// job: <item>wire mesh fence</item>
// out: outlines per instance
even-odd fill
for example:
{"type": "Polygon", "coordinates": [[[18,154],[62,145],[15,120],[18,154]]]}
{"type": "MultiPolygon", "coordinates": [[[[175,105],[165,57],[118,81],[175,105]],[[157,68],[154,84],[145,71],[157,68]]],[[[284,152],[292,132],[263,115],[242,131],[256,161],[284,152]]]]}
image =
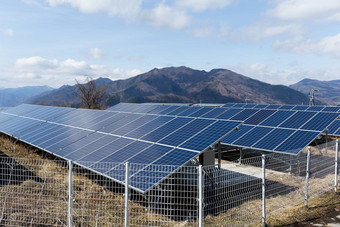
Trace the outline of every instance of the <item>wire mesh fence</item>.
{"type": "Polygon", "coordinates": [[[310,168],[308,182],[308,192],[306,187],[308,167],[307,150],[297,156],[277,154],[265,154],[265,169],[260,155],[235,161],[222,161],[221,165],[205,166],[201,168],[194,162],[176,170],[174,166],[154,165],[150,166],[142,164],[130,163],[102,163],[80,162],[72,164],[70,169],[69,162],[61,160],[41,159],[30,157],[0,156],[0,226],[66,226],[70,225],[77,226],[254,226],[262,225],[264,204],[263,195],[265,195],[265,216],[271,217],[286,209],[305,203],[306,195],[309,200],[335,188],[335,166],[336,146],[335,142],[330,142],[326,145],[312,147],[310,151],[310,168]],[[263,185],[263,174],[265,170],[265,185],[263,185]],[[167,177],[168,172],[174,173],[167,177]],[[138,174],[143,169],[143,175],[138,174]],[[146,187],[146,191],[139,190],[146,187]],[[165,180],[159,181],[165,176],[165,180]]]}

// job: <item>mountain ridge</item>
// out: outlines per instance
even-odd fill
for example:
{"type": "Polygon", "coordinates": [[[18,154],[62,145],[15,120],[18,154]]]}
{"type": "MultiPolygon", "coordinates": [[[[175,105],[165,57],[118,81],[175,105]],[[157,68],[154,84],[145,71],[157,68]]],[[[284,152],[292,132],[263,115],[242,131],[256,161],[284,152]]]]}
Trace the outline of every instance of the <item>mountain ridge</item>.
{"type": "MultiPolygon", "coordinates": [[[[245,101],[257,103],[292,104],[308,104],[308,96],[284,85],[271,85],[234,72],[227,69],[213,69],[208,71],[192,69],[184,65],[179,67],[155,68],[145,73],[126,79],[113,81],[106,78],[100,78],[96,80],[97,87],[106,85],[108,94],[104,100],[110,100],[109,105],[118,101],[127,102],[137,102],[186,103],[200,103],[198,102],[208,103],[244,102],[245,101]]],[[[67,85],[55,90],[43,93],[28,100],[28,103],[48,105],[53,105],[79,107],[81,103],[76,85],[72,86],[67,85]]]]}

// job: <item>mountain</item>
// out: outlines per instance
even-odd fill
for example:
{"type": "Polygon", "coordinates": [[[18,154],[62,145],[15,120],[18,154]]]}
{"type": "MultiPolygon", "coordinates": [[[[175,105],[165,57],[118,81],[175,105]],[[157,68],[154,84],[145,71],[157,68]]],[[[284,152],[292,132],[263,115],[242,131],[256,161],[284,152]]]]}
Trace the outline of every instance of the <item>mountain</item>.
{"type": "MultiPolygon", "coordinates": [[[[124,80],[110,81],[112,80],[101,78],[96,80],[97,86],[104,85],[108,86],[107,93],[112,97],[119,97],[120,101],[129,102],[163,102],[167,103],[171,102],[188,103],[199,103],[197,102],[211,103],[244,102],[246,98],[248,102],[261,103],[302,104],[308,104],[308,96],[286,86],[280,85],[271,85],[236,73],[226,69],[214,69],[208,72],[193,69],[185,67],[167,67],[169,68],[154,69],[146,73],[124,80]]],[[[76,86],[64,86],[59,89],[44,93],[29,100],[31,103],[49,105],[61,105],[66,104],[70,106],[77,106],[81,104],[76,86]]]]}
{"type": "Polygon", "coordinates": [[[327,81],[323,81],[308,79],[304,79],[299,82],[292,85],[290,85],[290,87],[305,94],[309,94],[311,90],[312,89],[316,89],[315,96],[315,100],[319,100],[328,104],[339,104],[340,102],[340,80],[327,81]]]}
{"type": "Polygon", "coordinates": [[[27,87],[11,88],[1,88],[0,91],[0,107],[10,107],[15,106],[24,102],[29,98],[37,95],[43,92],[49,91],[53,90],[53,88],[46,86],[25,86],[27,87]]]}

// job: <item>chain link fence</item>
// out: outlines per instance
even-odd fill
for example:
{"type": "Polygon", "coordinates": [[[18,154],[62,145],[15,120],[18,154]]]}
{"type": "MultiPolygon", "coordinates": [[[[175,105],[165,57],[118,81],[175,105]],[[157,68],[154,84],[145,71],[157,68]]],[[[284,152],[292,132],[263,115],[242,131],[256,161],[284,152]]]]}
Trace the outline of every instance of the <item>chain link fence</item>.
{"type": "Polygon", "coordinates": [[[308,162],[308,151],[301,152],[298,156],[275,154],[258,155],[235,161],[222,160],[221,165],[200,167],[194,163],[189,164],[177,170],[172,166],[156,165],[150,166],[133,163],[94,163],[86,162],[71,164],[67,161],[25,157],[18,158],[14,153],[10,156],[4,154],[0,155],[0,226],[168,226],[259,226],[266,218],[277,215],[282,211],[303,204],[308,204],[308,199],[319,196],[323,193],[335,189],[337,180],[335,175],[336,163],[336,141],[324,145],[312,147],[310,151],[310,166],[308,162]],[[141,192],[138,188],[149,188],[150,184],[155,186],[145,192],[141,192]],[[164,180],[160,181],[170,170],[175,172],[164,180]],[[143,168],[143,176],[136,174],[143,168]],[[105,173],[106,177],[98,173],[105,173]],[[94,170],[90,172],[89,167],[94,170]]]}

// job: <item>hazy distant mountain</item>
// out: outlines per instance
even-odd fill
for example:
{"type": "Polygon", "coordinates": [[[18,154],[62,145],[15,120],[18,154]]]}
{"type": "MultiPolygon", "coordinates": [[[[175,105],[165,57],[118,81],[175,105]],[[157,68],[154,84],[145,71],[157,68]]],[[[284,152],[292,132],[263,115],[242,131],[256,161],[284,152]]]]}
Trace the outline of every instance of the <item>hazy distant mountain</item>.
{"type": "Polygon", "coordinates": [[[305,94],[309,94],[311,90],[311,89],[315,89],[319,90],[315,93],[315,98],[316,100],[320,100],[329,104],[339,104],[340,102],[340,80],[327,81],[323,81],[308,79],[304,79],[299,82],[289,86],[292,88],[305,94]]]}
{"type": "MultiPolygon", "coordinates": [[[[308,104],[308,96],[286,86],[280,85],[272,85],[256,80],[250,78],[225,69],[214,69],[208,72],[196,70],[185,67],[168,67],[170,68],[155,69],[143,74],[124,80],[113,81],[101,78],[96,80],[97,86],[108,84],[108,93],[113,96],[119,96],[121,101],[130,102],[175,102],[196,103],[200,102],[209,103],[244,102],[247,98],[248,102],[263,103],[308,104]]],[[[31,103],[50,105],[61,105],[66,104],[70,106],[76,106],[80,104],[80,100],[77,94],[77,90],[76,86],[64,86],[59,89],[44,93],[30,100],[31,103]]]]}
{"type": "Polygon", "coordinates": [[[15,106],[24,102],[29,98],[33,96],[35,96],[43,92],[53,90],[53,88],[46,86],[26,86],[28,87],[12,88],[1,88],[0,91],[0,107],[10,107],[15,106]]]}

